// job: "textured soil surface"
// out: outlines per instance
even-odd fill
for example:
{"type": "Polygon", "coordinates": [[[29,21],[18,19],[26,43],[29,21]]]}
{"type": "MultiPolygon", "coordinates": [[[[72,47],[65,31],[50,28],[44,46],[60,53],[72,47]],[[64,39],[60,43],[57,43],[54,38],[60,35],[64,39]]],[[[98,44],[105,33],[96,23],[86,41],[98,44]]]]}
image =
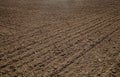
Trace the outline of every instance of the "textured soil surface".
{"type": "Polygon", "coordinates": [[[0,71],[1,77],[120,77],[120,0],[0,0],[0,71]]]}

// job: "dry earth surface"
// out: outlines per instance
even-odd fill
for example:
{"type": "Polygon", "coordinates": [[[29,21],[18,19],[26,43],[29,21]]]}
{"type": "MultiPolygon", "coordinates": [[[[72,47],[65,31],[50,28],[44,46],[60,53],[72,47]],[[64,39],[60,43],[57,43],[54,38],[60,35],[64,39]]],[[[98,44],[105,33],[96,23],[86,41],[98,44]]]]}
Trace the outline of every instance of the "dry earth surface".
{"type": "Polygon", "coordinates": [[[120,77],[120,0],[0,0],[0,73],[2,77],[120,77]]]}

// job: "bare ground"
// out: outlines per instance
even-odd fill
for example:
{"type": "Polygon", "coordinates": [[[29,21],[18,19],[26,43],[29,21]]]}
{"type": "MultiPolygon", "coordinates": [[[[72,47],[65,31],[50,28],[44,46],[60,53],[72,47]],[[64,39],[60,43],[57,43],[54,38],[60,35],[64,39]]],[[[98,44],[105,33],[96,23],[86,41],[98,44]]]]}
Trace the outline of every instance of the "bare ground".
{"type": "Polygon", "coordinates": [[[0,0],[0,73],[2,77],[120,77],[120,0],[0,0]]]}

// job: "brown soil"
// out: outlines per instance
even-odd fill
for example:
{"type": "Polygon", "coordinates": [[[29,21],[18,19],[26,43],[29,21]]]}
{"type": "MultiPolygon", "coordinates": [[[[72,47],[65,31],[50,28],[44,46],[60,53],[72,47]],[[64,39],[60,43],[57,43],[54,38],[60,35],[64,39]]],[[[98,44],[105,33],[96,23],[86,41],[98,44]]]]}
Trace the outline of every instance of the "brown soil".
{"type": "Polygon", "coordinates": [[[2,77],[120,77],[120,0],[0,0],[0,73],[2,77]]]}

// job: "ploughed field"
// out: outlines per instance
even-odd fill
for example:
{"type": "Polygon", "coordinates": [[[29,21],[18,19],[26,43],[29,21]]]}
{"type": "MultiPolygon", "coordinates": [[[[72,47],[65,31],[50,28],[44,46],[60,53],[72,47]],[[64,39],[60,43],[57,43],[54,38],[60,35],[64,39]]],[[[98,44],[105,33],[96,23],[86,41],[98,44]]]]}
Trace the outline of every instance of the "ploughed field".
{"type": "Polygon", "coordinates": [[[120,0],[0,0],[0,73],[2,77],[120,77],[120,0]]]}

